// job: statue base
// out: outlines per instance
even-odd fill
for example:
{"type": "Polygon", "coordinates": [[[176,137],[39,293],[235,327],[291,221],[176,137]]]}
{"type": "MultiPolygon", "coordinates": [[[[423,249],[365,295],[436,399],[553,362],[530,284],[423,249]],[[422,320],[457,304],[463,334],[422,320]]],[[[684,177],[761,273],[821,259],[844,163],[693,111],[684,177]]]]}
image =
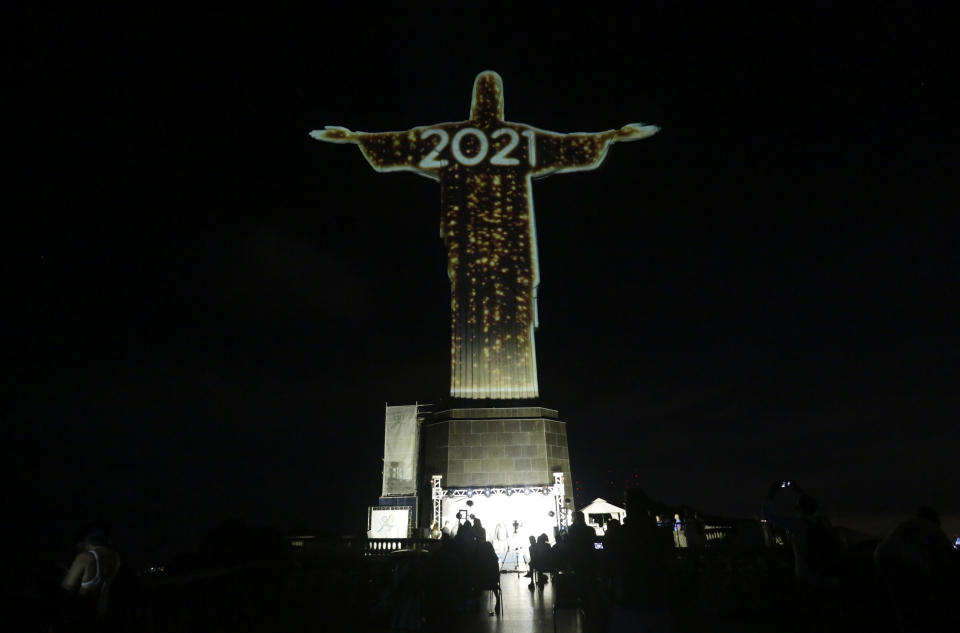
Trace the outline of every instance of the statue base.
{"type": "MultiPolygon", "coordinates": [[[[538,406],[515,406],[511,407],[477,407],[444,409],[427,415],[421,427],[421,458],[419,496],[421,504],[421,527],[429,527],[433,514],[429,506],[431,502],[431,477],[441,474],[445,498],[451,499],[454,494],[467,515],[474,514],[485,524],[502,531],[508,526],[512,537],[514,514],[528,521],[528,527],[556,522],[553,493],[555,482],[554,473],[562,472],[565,492],[563,502],[564,510],[572,510],[573,487],[565,421],[560,420],[556,410],[538,406]],[[506,497],[516,497],[508,503],[506,497]]],[[[445,503],[444,522],[451,521],[452,505],[445,503]]]]}

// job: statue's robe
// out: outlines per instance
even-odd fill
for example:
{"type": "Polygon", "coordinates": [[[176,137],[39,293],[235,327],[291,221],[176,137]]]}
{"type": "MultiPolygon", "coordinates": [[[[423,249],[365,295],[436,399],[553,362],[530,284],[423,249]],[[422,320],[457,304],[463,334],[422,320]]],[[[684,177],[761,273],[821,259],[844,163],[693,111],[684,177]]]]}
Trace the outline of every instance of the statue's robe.
{"type": "Polygon", "coordinates": [[[561,134],[503,120],[503,84],[498,74],[486,71],[476,77],[469,120],[416,127],[406,131],[373,133],[355,132],[333,127],[314,135],[324,141],[357,143],[368,162],[378,171],[412,171],[441,182],[441,235],[448,252],[448,274],[451,284],[451,397],[468,399],[526,399],[538,397],[534,331],[538,324],[536,301],[539,273],[531,180],[554,173],[594,169],[601,163],[612,140],[629,140],[622,129],[596,133],[561,134]],[[492,158],[503,153],[499,165],[492,158]],[[503,152],[511,142],[515,146],[508,152],[503,152]],[[452,142],[464,128],[459,142],[452,142]],[[480,144],[488,143],[486,153],[480,144]]]}

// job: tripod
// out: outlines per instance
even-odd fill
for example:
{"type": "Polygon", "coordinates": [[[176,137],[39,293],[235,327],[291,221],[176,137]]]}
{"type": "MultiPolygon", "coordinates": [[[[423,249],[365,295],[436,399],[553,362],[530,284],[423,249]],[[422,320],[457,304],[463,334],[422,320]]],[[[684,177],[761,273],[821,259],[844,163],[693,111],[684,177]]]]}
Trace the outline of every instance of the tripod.
{"type": "Polygon", "coordinates": [[[519,576],[522,572],[526,573],[526,565],[520,552],[521,546],[516,546],[512,547],[508,546],[504,553],[500,563],[500,573],[515,573],[519,576]],[[508,558],[514,569],[506,569],[508,562],[508,558]]]}

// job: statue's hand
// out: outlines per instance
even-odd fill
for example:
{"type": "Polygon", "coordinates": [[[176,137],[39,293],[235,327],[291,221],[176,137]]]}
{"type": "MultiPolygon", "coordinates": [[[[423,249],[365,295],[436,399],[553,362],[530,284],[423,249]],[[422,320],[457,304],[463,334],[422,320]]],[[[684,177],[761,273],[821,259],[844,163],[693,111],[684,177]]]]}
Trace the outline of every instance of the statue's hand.
{"type": "Polygon", "coordinates": [[[348,143],[357,142],[357,135],[349,129],[338,126],[327,126],[322,130],[315,130],[310,132],[310,136],[318,140],[337,143],[348,143]]]}
{"type": "Polygon", "coordinates": [[[654,125],[646,125],[642,123],[632,123],[624,126],[618,130],[617,141],[631,141],[643,139],[651,136],[657,133],[660,128],[654,125]]]}

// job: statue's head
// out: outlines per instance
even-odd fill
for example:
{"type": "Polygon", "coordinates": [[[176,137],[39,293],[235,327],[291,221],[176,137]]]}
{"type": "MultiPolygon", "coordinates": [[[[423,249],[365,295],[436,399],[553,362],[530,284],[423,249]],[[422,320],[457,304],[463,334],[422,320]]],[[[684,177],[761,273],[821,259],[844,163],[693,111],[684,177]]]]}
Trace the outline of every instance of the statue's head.
{"type": "Polygon", "coordinates": [[[502,121],[504,117],[504,109],[502,79],[495,71],[484,71],[477,75],[474,85],[470,116],[470,121],[502,121]]]}

